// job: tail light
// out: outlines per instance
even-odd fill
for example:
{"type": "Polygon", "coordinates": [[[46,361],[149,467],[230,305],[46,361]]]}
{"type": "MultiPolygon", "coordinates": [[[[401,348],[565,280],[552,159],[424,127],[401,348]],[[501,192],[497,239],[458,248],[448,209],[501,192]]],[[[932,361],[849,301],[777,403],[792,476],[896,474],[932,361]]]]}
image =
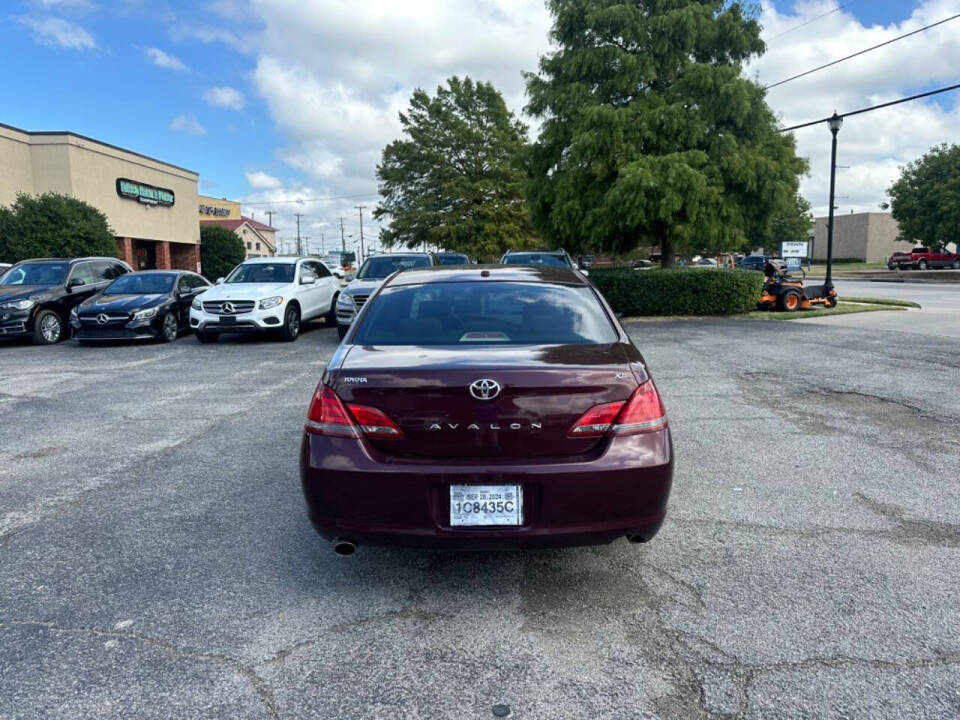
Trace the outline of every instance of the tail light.
{"type": "Polygon", "coordinates": [[[597,405],[586,412],[569,430],[568,437],[575,438],[608,435],[622,436],[662,430],[667,426],[667,422],[662,402],[652,380],[648,380],[637,388],[628,400],[597,405]]]}
{"type": "Polygon", "coordinates": [[[391,419],[378,409],[366,406],[350,404],[348,406],[351,413],[356,420],[364,434],[370,437],[383,438],[397,438],[402,437],[402,433],[391,419]]]}
{"type": "Polygon", "coordinates": [[[375,408],[359,405],[345,405],[330,386],[321,383],[315,392],[309,408],[305,430],[313,434],[338,437],[359,438],[362,433],[370,437],[385,438],[402,438],[402,433],[392,420],[381,411],[375,408]]]}

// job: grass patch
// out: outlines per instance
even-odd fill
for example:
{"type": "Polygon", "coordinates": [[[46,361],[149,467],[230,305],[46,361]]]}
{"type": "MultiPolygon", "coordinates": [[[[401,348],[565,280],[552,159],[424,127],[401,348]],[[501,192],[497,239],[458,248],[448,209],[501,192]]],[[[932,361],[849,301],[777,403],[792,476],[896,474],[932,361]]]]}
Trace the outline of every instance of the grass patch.
{"type": "MultiPolygon", "coordinates": [[[[842,262],[834,261],[833,266],[833,271],[854,271],[877,270],[887,270],[887,265],[885,261],[867,262],[842,262]]],[[[814,262],[811,269],[808,273],[820,274],[825,273],[826,268],[826,264],[822,262],[814,262]]]]}
{"type": "Polygon", "coordinates": [[[902,307],[921,308],[920,304],[913,301],[894,299],[881,298],[853,297],[843,296],[841,300],[845,302],[867,304],[886,305],[902,307]]]}
{"type": "Polygon", "coordinates": [[[880,299],[869,299],[874,302],[864,303],[853,302],[845,297],[833,310],[818,306],[807,310],[800,310],[793,312],[785,312],[758,310],[748,313],[746,317],[776,320],[791,320],[807,318],[889,310],[898,311],[905,311],[907,307],[899,304],[881,304],[880,299]]]}

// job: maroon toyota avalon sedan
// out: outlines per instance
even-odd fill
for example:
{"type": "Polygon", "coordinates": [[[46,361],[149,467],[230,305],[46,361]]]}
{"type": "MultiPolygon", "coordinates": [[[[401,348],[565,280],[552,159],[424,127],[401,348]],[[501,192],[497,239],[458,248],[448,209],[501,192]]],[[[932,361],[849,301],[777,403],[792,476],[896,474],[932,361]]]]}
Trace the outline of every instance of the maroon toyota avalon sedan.
{"type": "Polygon", "coordinates": [[[663,522],[673,471],[673,450],[664,407],[642,358],[599,293],[577,272],[563,268],[506,266],[436,267],[394,273],[370,298],[327,367],[310,404],[301,450],[301,479],[311,521],[339,554],[351,554],[361,542],[470,549],[567,546],[608,542],[622,536],[637,542],[651,540],[663,522]]]}

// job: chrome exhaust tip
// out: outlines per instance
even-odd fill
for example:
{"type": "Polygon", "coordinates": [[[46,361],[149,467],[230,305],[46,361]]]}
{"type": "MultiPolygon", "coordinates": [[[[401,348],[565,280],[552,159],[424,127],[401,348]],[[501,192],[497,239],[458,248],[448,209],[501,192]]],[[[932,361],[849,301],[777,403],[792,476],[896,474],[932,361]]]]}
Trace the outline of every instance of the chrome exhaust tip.
{"type": "Polygon", "coordinates": [[[332,542],[334,552],[339,556],[344,557],[352,555],[357,550],[357,544],[351,540],[343,538],[335,538],[332,542]]]}

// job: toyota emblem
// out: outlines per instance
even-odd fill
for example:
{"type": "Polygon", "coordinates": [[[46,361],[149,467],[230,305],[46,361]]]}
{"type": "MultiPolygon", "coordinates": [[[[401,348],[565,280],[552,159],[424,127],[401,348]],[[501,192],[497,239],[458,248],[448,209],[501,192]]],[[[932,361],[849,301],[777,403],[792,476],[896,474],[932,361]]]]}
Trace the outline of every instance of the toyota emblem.
{"type": "Polygon", "coordinates": [[[101,313],[96,316],[96,320],[99,325],[106,325],[109,321],[109,317],[105,313],[101,313]]]}
{"type": "Polygon", "coordinates": [[[224,302],[222,306],[222,310],[223,314],[231,314],[235,313],[235,307],[233,303],[228,301],[229,302],[224,302]]]}
{"type": "Polygon", "coordinates": [[[493,400],[501,393],[501,387],[499,383],[491,379],[478,379],[469,385],[469,391],[472,397],[478,400],[493,400]]]}

